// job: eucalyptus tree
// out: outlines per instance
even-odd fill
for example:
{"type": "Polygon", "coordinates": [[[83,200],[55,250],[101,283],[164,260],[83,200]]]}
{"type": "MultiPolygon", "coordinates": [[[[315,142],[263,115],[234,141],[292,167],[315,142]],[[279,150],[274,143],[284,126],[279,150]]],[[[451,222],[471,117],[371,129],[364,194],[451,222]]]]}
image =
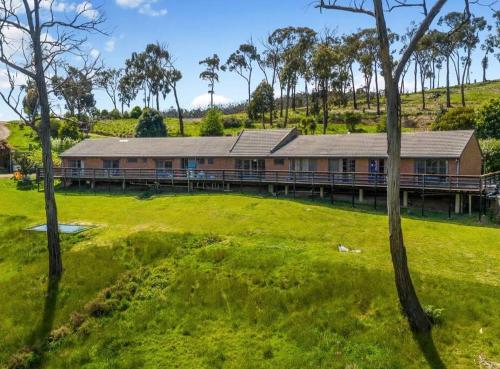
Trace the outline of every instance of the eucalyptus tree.
{"type": "Polygon", "coordinates": [[[219,82],[219,73],[222,69],[223,72],[226,68],[223,66],[221,66],[221,62],[219,57],[216,53],[212,56],[204,59],[199,62],[199,65],[203,65],[207,68],[203,71],[202,71],[199,77],[203,80],[208,81],[209,85],[210,103],[210,107],[213,108],[214,106],[214,93],[215,83],[219,82]]]}
{"type": "Polygon", "coordinates": [[[103,69],[97,73],[97,78],[96,82],[98,87],[102,88],[106,93],[110,99],[112,103],[115,110],[117,110],[117,106],[119,89],[120,81],[122,77],[123,73],[123,69],[109,68],[107,69],[103,69]]]}
{"type": "MultiPolygon", "coordinates": [[[[264,48],[263,53],[258,55],[257,60],[259,67],[263,73],[265,77],[266,81],[271,87],[274,95],[276,81],[281,58],[280,46],[272,36],[273,35],[269,35],[263,44],[264,48]],[[268,69],[271,72],[268,75],[268,69]]],[[[273,103],[272,109],[270,112],[270,125],[273,126],[274,111],[275,107],[273,103]]]]}
{"type": "Polygon", "coordinates": [[[272,115],[274,104],[274,91],[272,87],[268,82],[264,80],[260,83],[252,94],[251,102],[248,107],[249,111],[251,111],[252,115],[256,117],[260,115],[263,129],[265,126],[265,115],[268,111],[272,115]]]}
{"type": "Polygon", "coordinates": [[[70,65],[66,65],[62,68],[66,74],[62,75],[54,75],[51,80],[54,94],[56,97],[65,101],[65,106],[71,116],[75,116],[79,119],[82,119],[82,114],[88,111],[95,106],[96,103],[93,92],[94,85],[93,81],[97,73],[91,68],[87,70],[78,68],[70,65]]]}
{"type": "Polygon", "coordinates": [[[125,74],[119,79],[118,90],[118,98],[121,104],[121,111],[123,116],[125,104],[129,108],[132,101],[137,97],[138,93],[138,87],[134,80],[133,76],[129,74],[125,74]]]}
{"type": "MultiPolygon", "coordinates": [[[[373,18],[377,29],[379,52],[385,84],[387,123],[388,155],[387,202],[389,225],[389,240],[397,290],[400,303],[403,311],[409,322],[411,329],[418,333],[428,333],[431,329],[431,324],[421,305],[414,288],[409,270],[401,225],[400,208],[401,137],[399,84],[402,73],[415,50],[421,38],[425,35],[433,21],[438,16],[447,0],[436,0],[430,8],[425,0],[417,0],[409,4],[399,1],[372,0],[373,5],[369,7],[368,2],[357,2],[332,0],[330,1],[320,0],[317,6],[321,9],[327,9],[350,12],[373,18]],[[386,14],[408,6],[418,7],[422,10],[423,18],[419,24],[415,33],[403,51],[399,60],[396,63],[391,53],[389,35],[386,14]]],[[[465,14],[470,18],[469,2],[465,0],[465,14]]]]}
{"type": "Polygon", "coordinates": [[[6,91],[0,91],[0,97],[18,116],[23,122],[38,130],[42,151],[42,158],[44,173],[43,177],[49,263],[49,280],[54,282],[60,279],[63,269],[60,246],[56,200],[54,194],[53,165],[50,132],[51,101],[50,96],[51,83],[50,74],[60,65],[77,56],[83,56],[88,53],[85,34],[92,32],[100,32],[99,27],[105,21],[99,10],[93,7],[91,1],[82,2],[77,8],[55,9],[55,0],[24,0],[22,1],[0,1],[0,64],[4,65],[9,85],[6,91]],[[27,80],[32,81],[37,94],[40,124],[36,128],[34,119],[27,118],[22,110],[22,88],[27,80]],[[19,37],[12,38],[13,33],[19,37]]]}
{"type": "Polygon", "coordinates": [[[356,92],[353,66],[357,59],[358,59],[360,47],[360,41],[356,34],[351,34],[345,35],[342,38],[343,43],[342,44],[344,57],[349,69],[351,81],[351,91],[353,99],[353,108],[358,109],[356,92]]]}
{"type": "Polygon", "coordinates": [[[465,96],[465,82],[470,83],[470,69],[472,62],[472,51],[476,48],[480,41],[479,33],[485,29],[487,25],[486,20],[482,17],[478,17],[472,16],[467,19],[461,29],[461,33],[463,36],[463,45],[465,53],[461,60],[463,64],[460,86],[462,107],[466,105],[465,96]]]}
{"type": "Polygon", "coordinates": [[[234,72],[244,79],[247,83],[248,99],[248,104],[250,104],[251,96],[251,85],[253,70],[253,65],[258,59],[257,49],[252,42],[248,42],[250,43],[241,44],[238,49],[230,55],[225,64],[225,68],[230,72],[234,72]]]}

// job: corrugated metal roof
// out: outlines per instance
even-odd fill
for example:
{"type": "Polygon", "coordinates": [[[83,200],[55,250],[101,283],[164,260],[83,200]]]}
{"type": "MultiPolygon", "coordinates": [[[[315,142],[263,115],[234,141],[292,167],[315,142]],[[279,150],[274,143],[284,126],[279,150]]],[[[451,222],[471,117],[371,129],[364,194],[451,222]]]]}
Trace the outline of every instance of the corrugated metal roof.
{"type": "Polygon", "coordinates": [[[237,137],[176,137],[174,138],[131,138],[123,139],[115,138],[95,139],[85,140],[66,151],[60,156],[65,157],[214,157],[227,156],[237,137]]]}
{"type": "MultiPolygon", "coordinates": [[[[289,157],[387,157],[387,134],[348,134],[346,135],[334,135],[300,136],[275,152],[272,156],[289,157]]],[[[444,131],[440,132],[418,132],[402,134],[402,146],[401,157],[406,158],[431,158],[459,158],[473,134],[473,131],[444,131]]]]}

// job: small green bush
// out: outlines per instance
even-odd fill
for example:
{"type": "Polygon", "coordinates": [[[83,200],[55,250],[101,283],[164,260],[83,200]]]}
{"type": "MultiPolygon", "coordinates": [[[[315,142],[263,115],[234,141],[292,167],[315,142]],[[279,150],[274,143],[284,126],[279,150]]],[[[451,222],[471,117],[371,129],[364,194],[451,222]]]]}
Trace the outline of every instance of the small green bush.
{"type": "Polygon", "coordinates": [[[236,128],[240,128],[243,126],[243,122],[241,120],[234,117],[228,117],[223,119],[223,126],[225,129],[236,128]]]}
{"type": "Polygon", "coordinates": [[[93,300],[92,300],[85,305],[84,309],[86,313],[93,317],[100,317],[105,316],[111,314],[114,308],[112,302],[111,304],[109,300],[104,300],[101,298],[97,298],[93,300]]]}
{"type": "Polygon", "coordinates": [[[378,122],[376,126],[376,131],[379,133],[386,133],[387,131],[387,116],[385,115],[381,115],[378,122]]]}
{"type": "Polygon", "coordinates": [[[470,107],[458,107],[444,112],[438,115],[435,121],[431,125],[431,129],[435,131],[464,130],[476,129],[476,114],[474,108],[470,107]]]}
{"type": "Polygon", "coordinates": [[[128,111],[124,111],[123,116],[124,119],[130,119],[130,113],[128,111]]]}
{"type": "Polygon", "coordinates": [[[244,123],[244,128],[248,128],[249,129],[254,128],[255,125],[253,120],[250,119],[246,119],[244,123]]]}
{"type": "Polygon", "coordinates": [[[213,108],[208,111],[206,116],[203,120],[201,126],[201,136],[222,136],[224,133],[224,128],[222,122],[222,113],[218,108],[213,108]]]}
{"type": "Polygon", "coordinates": [[[481,140],[481,147],[484,157],[485,172],[490,173],[500,171],[500,139],[490,139],[486,140],[481,140]]]}
{"type": "Polygon", "coordinates": [[[7,369],[29,369],[37,365],[40,361],[40,355],[32,349],[26,348],[16,353],[11,356],[7,365],[7,369]]]}
{"type": "Polygon", "coordinates": [[[75,121],[71,120],[69,120],[60,125],[59,132],[59,136],[62,140],[66,139],[75,140],[75,141],[80,139],[81,137],[81,133],[78,125],[75,121]]]}
{"type": "Polygon", "coordinates": [[[500,139],[500,98],[492,99],[492,100],[479,109],[477,116],[477,133],[479,138],[485,139],[492,138],[496,139],[500,139]]]}
{"type": "Polygon", "coordinates": [[[137,125],[135,135],[137,137],[167,137],[167,128],[164,122],[164,120],[161,114],[155,110],[149,109],[145,109],[142,114],[137,125]]]}
{"type": "Polygon", "coordinates": [[[121,115],[119,110],[117,109],[113,109],[110,113],[109,115],[111,119],[116,120],[121,118],[121,115]]]}
{"type": "Polygon", "coordinates": [[[104,109],[102,111],[101,109],[100,115],[101,119],[109,119],[110,115],[108,111],[109,110],[104,109]]]}
{"type": "Polygon", "coordinates": [[[424,307],[424,311],[430,321],[432,325],[438,325],[442,323],[444,309],[436,307],[432,305],[428,305],[424,307]]]}
{"type": "Polygon", "coordinates": [[[142,114],[142,110],[139,106],[135,106],[131,111],[130,114],[130,118],[134,119],[138,119],[141,115],[142,114]]]}
{"type": "Polygon", "coordinates": [[[343,119],[347,129],[351,132],[355,132],[356,130],[356,125],[362,122],[362,117],[360,113],[350,112],[346,112],[344,115],[344,119],[343,119]]]}

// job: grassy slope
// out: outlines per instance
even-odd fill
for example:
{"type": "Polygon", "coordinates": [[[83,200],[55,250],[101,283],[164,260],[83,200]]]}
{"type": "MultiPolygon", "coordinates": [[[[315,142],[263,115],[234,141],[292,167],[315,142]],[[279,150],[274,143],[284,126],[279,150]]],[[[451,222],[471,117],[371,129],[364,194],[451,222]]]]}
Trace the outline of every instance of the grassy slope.
{"type": "MultiPolygon", "coordinates": [[[[402,95],[403,111],[403,122],[404,130],[409,131],[420,128],[426,128],[428,124],[432,122],[442,107],[446,106],[445,88],[426,91],[426,110],[421,110],[421,93],[402,95]]],[[[466,96],[466,103],[471,106],[477,107],[500,95],[500,80],[465,86],[466,96]]],[[[92,130],[96,133],[111,136],[132,136],[137,122],[133,119],[122,119],[122,120],[98,122],[92,130]]],[[[379,119],[376,114],[376,108],[375,101],[372,101],[371,109],[367,109],[366,100],[360,99],[358,104],[364,121],[357,126],[357,132],[372,133],[376,132],[376,124],[379,119]]],[[[344,123],[340,122],[335,116],[344,112],[352,110],[351,104],[346,108],[332,107],[330,115],[332,121],[328,127],[328,134],[338,134],[347,133],[347,129],[344,123]]],[[[185,120],[185,135],[190,136],[198,136],[200,131],[200,122],[196,120],[185,120]]],[[[169,129],[169,135],[174,136],[178,135],[179,129],[177,119],[168,118],[166,122],[169,129]]],[[[290,126],[294,126],[294,121],[300,121],[305,115],[305,109],[301,108],[294,112],[290,110],[290,126]]],[[[461,106],[460,88],[455,86],[451,88],[452,106],[461,106]]],[[[242,129],[226,129],[225,134],[235,134],[242,129]]],[[[319,123],[314,134],[319,134],[323,133],[323,127],[319,123]]],[[[231,115],[244,121],[246,117],[245,113],[231,115]]],[[[385,107],[383,96],[381,102],[383,112],[385,107]]],[[[258,129],[262,126],[257,122],[255,128],[258,129]]],[[[278,122],[283,120],[278,118],[278,122]]]]}
{"type": "Polygon", "coordinates": [[[8,141],[11,146],[18,151],[29,151],[30,145],[34,146],[38,144],[38,139],[35,133],[31,128],[27,127],[22,127],[15,122],[9,122],[8,127],[10,134],[8,141]]]}
{"type": "MultiPolygon", "coordinates": [[[[131,196],[62,193],[58,195],[60,221],[90,223],[99,227],[81,235],[64,238],[65,271],[54,310],[44,308],[46,258],[43,236],[25,233],[22,229],[43,220],[43,194],[16,191],[10,181],[0,181],[0,256],[0,343],[0,363],[16,350],[67,322],[69,312],[78,311],[104,287],[110,285],[127,269],[135,273],[143,267],[145,271],[134,298],[112,316],[89,320],[84,328],[51,345],[42,365],[47,368],[158,368],[162,367],[193,368],[346,368],[426,368],[426,360],[398,311],[386,238],[386,219],[383,215],[351,211],[320,204],[232,195],[162,196],[145,201],[131,196]],[[335,249],[339,243],[362,249],[362,254],[341,254],[335,249]]],[[[499,252],[500,228],[477,227],[471,219],[467,226],[430,220],[404,219],[404,227],[411,268],[423,303],[445,308],[444,321],[433,333],[436,351],[449,368],[473,368],[479,355],[498,361],[500,355],[498,336],[500,325],[495,313],[500,303],[499,252]]],[[[439,361],[432,349],[425,352],[434,364],[439,361]]]]}

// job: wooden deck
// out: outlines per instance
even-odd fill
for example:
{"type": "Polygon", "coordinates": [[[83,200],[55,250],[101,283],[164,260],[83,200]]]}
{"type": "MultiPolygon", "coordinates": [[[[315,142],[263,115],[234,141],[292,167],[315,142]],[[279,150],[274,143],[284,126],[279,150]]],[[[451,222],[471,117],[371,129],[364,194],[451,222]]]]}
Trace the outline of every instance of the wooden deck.
{"type": "MultiPolygon", "coordinates": [[[[387,178],[386,174],[356,172],[345,173],[319,172],[277,171],[268,170],[251,172],[243,170],[189,170],[143,169],[111,169],[91,168],[87,169],[63,168],[54,168],[54,177],[66,181],[117,182],[122,183],[141,182],[162,185],[169,185],[197,183],[211,183],[245,185],[272,185],[344,188],[371,189],[386,189],[387,178]]],[[[475,194],[480,194],[486,191],[490,187],[500,183],[500,172],[480,176],[444,175],[401,174],[400,181],[401,190],[418,191],[430,191],[475,194]]],[[[43,170],[38,168],[37,179],[43,178],[43,170]]]]}

